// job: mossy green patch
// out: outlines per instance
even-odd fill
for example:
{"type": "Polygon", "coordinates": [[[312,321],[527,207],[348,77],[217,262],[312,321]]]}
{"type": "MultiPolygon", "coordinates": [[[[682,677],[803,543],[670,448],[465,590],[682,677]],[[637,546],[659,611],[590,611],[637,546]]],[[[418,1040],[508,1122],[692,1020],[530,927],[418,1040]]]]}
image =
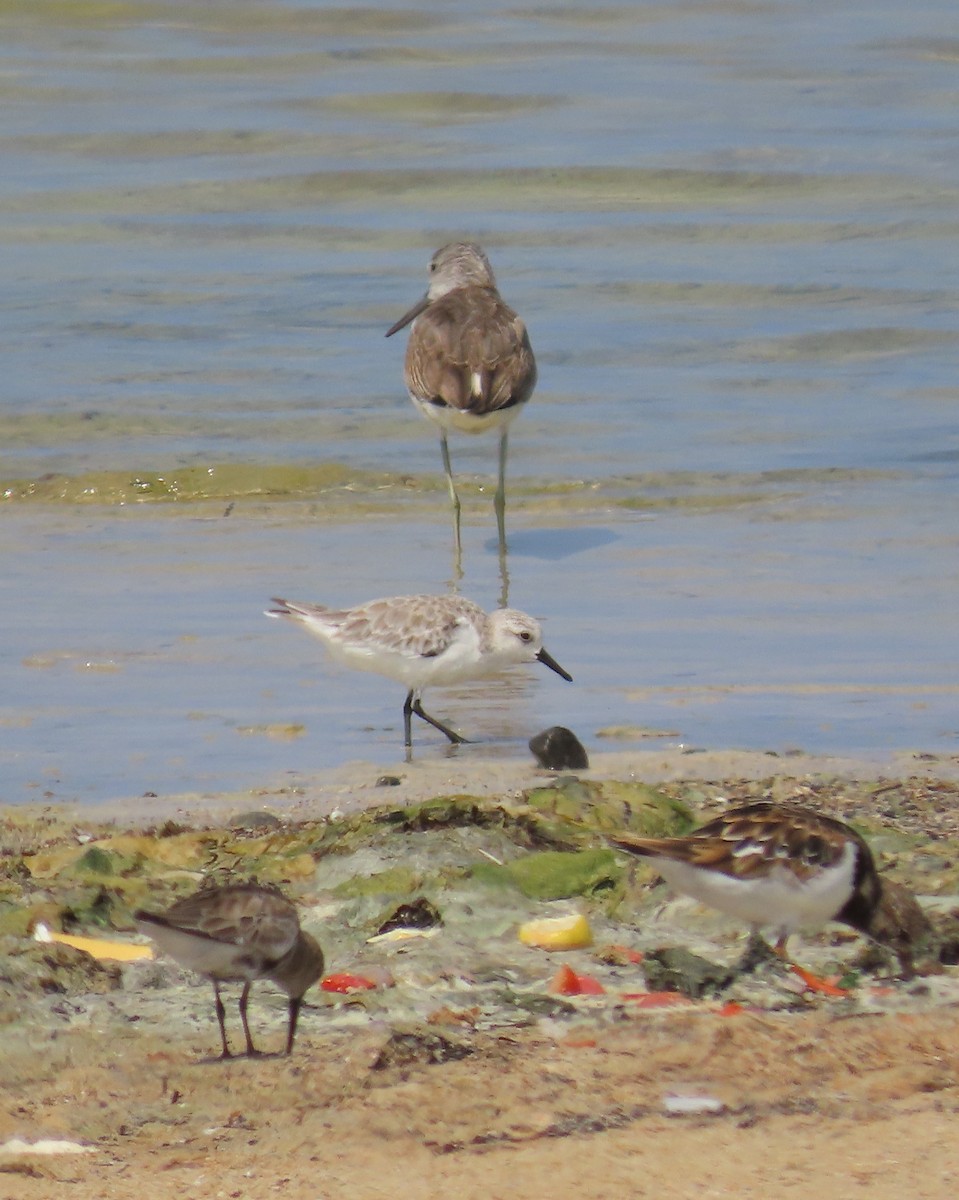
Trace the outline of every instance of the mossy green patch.
{"type": "Polygon", "coordinates": [[[91,845],[77,860],[74,866],[76,871],[103,876],[109,876],[117,873],[117,866],[112,855],[96,845],[91,845]]]}
{"type": "Polygon", "coordinates": [[[343,899],[356,899],[374,896],[390,896],[407,897],[422,888],[423,877],[415,868],[399,865],[368,876],[356,876],[337,885],[333,890],[333,894],[343,899]]]}
{"type": "Polygon", "coordinates": [[[479,863],[473,869],[474,878],[495,886],[510,886],[518,888],[529,899],[550,900],[581,896],[595,898],[610,894],[618,888],[622,877],[622,871],[612,851],[605,849],[592,849],[574,852],[558,851],[545,851],[535,852],[508,864],[479,863]]]}
{"type": "Polygon", "coordinates": [[[399,483],[398,477],[376,472],[365,472],[342,463],[327,462],[307,465],[226,463],[180,467],[165,471],[98,470],[75,476],[56,474],[45,475],[35,479],[3,481],[0,485],[0,497],[8,501],[53,503],[126,505],[154,501],[200,502],[253,498],[287,499],[296,498],[313,498],[342,489],[365,491],[399,483]]]}

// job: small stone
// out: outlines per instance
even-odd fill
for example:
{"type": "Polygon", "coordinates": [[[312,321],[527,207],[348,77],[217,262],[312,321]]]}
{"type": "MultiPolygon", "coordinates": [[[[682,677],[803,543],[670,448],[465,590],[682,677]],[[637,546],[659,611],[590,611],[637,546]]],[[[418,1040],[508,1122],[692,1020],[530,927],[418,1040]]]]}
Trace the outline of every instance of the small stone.
{"type": "Polygon", "coordinates": [[[427,898],[421,897],[413,901],[399,905],[378,928],[377,935],[382,935],[397,929],[430,929],[442,923],[442,917],[434,905],[427,898]]]}
{"type": "Polygon", "coordinates": [[[382,775],[376,779],[375,784],[376,787],[395,787],[400,785],[401,781],[400,776],[391,775],[382,775]]]}
{"type": "Polygon", "coordinates": [[[239,814],[230,819],[228,828],[239,830],[251,830],[261,828],[275,829],[280,827],[283,822],[275,815],[266,811],[253,810],[239,814]]]}
{"type": "Polygon", "coordinates": [[[643,960],[643,969],[647,986],[651,991],[675,991],[691,999],[698,999],[721,992],[733,979],[734,971],[710,961],[681,947],[670,947],[647,951],[643,960]]]}
{"type": "Polygon", "coordinates": [[[566,727],[554,726],[541,732],[530,739],[529,748],[541,766],[547,770],[587,769],[589,765],[588,757],[586,751],[574,733],[566,727]]]}

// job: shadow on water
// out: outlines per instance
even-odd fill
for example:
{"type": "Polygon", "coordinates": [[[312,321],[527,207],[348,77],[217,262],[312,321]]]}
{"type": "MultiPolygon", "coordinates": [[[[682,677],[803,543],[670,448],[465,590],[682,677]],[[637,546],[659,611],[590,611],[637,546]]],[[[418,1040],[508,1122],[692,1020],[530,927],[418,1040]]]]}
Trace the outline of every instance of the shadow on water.
{"type": "MultiPolygon", "coordinates": [[[[534,558],[546,561],[560,561],[588,551],[608,546],[621,539],[621,535],[608,528],[592,528],[573,525],[565,528],[538,528],[511,532],[508,541],[509,556],[534,558]]],[[[495,552],[498,547],[497,539],[490,539],[484,544],[487,552],[495,552]]]]}

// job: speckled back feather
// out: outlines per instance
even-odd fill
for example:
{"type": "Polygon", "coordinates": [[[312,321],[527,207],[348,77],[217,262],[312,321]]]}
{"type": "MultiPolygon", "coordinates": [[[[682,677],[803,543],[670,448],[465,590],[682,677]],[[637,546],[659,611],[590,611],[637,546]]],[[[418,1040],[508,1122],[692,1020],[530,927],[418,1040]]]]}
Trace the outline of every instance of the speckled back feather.
{"type": "Polygon", "coordinates": [[[821,868],[835,865],[842,856],[844,848],[851,838],[858,845],[860,861],[872,865],[871,853],[865,841],[844,823],[806,808],[759,801],[731,809],[683,837],[667,839],[644,838],[624,833],[610,839],[622,848],[644,856],[669,858],[743,878],[762,873],[777,863],[787,866],[800,878],[807,878],[821,868]]]}
{"type": "Polygon", "coordinates": [[[471,287],[455,290],[432,302],[414,324],[406,349],[405,376],[408,391],[423,402],[452,407],[478,416],[524,404],[532,394],[537,380],[537,369],[525,324],[492,288],[471,287]]]}

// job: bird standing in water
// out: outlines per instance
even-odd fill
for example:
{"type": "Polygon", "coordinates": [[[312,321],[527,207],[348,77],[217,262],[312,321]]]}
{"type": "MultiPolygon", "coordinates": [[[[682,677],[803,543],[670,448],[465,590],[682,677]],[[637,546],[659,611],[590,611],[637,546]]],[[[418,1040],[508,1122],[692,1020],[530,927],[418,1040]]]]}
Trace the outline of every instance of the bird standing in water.
{"type": "Polygon", "coordinates": [[[405,380],[409,395],[418,410],[439,426],[443,461],[453,513],[456,574],[461,575],[460,501],[453,480],[447,436],[450,430],[476,434],[497,428],[500,433],[498,485],[494,501],[498,529],[500,558],[505,570],[505,479],[509,425],[532,395],[537,379],[537,369],[525,323],[500,297],[490,263],[482,249],[474,243],[458,242],[441,247],[431,259],[428,293],[386,332],[388,338],[412,322],[405,360],[405,380]]]}
{"type": "Polygon", "coordinates": [[[464,597],[445,595],[419,595],[382,598],[345,610],[275,598],[276,608],[267,611],[266,616],[292,619],[322,641],[335,659],[356,669],[371,671],[400,682],[408,689],[404,709],[404,742],[409,755],[412,747],[411,717],[413,713],[444,734],[453,745],[468,740],[422,709],[421,694],[426,685],[451,685],[485,678],[511,665],[540,662],[569,682],[573,678],[543,647],[541,626],[531,616],[513,609],[498,609],[489,614],[464,597]]]}

